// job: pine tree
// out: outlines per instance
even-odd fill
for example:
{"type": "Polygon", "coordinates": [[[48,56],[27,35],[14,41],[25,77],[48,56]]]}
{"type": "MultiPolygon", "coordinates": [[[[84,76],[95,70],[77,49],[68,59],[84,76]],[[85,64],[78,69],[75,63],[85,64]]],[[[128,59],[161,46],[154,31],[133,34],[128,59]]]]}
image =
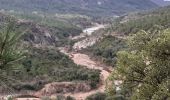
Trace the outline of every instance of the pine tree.
{"type": "Polygon", "coordinates": [[[114,83],[114,80],[122,80],[124,84],[121,84],[121,90],[118,95],[122,95],[128,100],[169,100],[170,98],[170,29],[165,30],[161,30],[161,28],[159,29],[150,31],[150,32],[141,31],[136,34],[129,39],[129,47],[130,47],[128,51],[122,51],[118,53],[118,58],[117,67],[113,73],[111,78],[114,83]]]}

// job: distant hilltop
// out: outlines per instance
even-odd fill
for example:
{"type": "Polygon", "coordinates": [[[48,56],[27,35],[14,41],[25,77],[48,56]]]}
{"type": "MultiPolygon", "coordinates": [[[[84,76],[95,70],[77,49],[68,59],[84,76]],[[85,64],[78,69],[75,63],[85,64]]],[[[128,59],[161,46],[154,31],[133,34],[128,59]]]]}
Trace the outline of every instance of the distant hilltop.
{"type": "Polygon", "coordinates": [[[19,0],[0,0],[0,9],[2,9],[12,11],[17,11],[32,12],[36,11],[40,12],[57,13],[73,13],[92,16],[106,16],[119,15],[127,13],[133,11],[145,10],[153,8],[158,7],[157,4],[156,4],[149,0],[19,0]]]}
{"type": "Polygon", "coordinates": [[[160,6],[166,6],[170,5],[170,0],[150,0],[160,6]]]}

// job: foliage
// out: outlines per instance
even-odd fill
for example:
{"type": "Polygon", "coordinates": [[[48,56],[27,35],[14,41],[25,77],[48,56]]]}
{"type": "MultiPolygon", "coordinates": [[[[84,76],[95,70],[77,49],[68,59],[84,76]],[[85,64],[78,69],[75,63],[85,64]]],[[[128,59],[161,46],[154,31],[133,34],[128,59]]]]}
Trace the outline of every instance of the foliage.
{"type": "Polygon", "coordinates": [[[95,93],[97,94],[93,94],[87,97],[86,100],[105,100],[107,96],[106,95],[105,93],[95,93]]]}
{"type": "Polygon", "coordinates": [[[75,100],[73,97],[69,96],[68,97],[67,95],[66,100],[75,100]]]}
{"type": "Polygon", "coordinates": [[[58,95],[57,97],[56,95],[56,100],[64,100],[66,98],[62,95],[58,95]]]}
{"type": "Polygon", "coordinates": [[[13,66],[17,61],[21,60],[22,57],[23,59],[23,54],[20,47],[17,43],[18,43],[19,39],[22,34],[16,31],[15,28],[16,28],[15,24],[15,20],[14,20],[11,18],[7,24],[6,22],[7,26],[6,24],[2,30],[1,28],[0,37],[0,83],[1,85],[6,87],[7,86],[9,82],[13,82],[15,80],[13,79],[12,78],[8,76],[8,72],[12,70],[14,71],[18,69],[18,67],[17,66],[13,66]]]}
{"type": "Polygon", "coordinates": [[[62,95],[57,95],[56,98],[51,99],[50,97],[43,97],[40,99],[45,100],[75,100],[73,97],[69,96],[65,97],[62,95]]]}
{"type": "Polygon", "coordinates": [[[116,62],[117,56],[118,55],[116,55],[118,51],[123,49],[126,48],[126,43],[125,43],[126,41],[122,39],[117,38],[113,36],[108,36],[104,37],[104,39],[100,41],[91,47],[88,48],[88,51],[93,53],[91,54],[96,58],[100,58],[100,60],[108,65],[114,66],[116,62]]]}
{"type": "MultiPolygon", "coordinates": [[[[0,27],[2,31],[0,37],[0,46],[4,49],[0,49],[2,52],[0,56],[0,61],[1,73],[3,70],[3,76],[1,75],[5,82],[8,77],[11,81],[6,83],[10,85],[10,87],[13,87],[14,93],[16,89],[16,91],[29,90],[38,90],[42,88],[46,83],[57,81],[82,81],[90,84],[94,89],[99,82],[100,72],[101,71],[96,70],[92,70],[85,68],[86,67],[76,65],[69,57],[61,53],[57,50],[44,47],[40,48],[32,46],[25,44],[23,37],[26,37],[30,33],[24,33],[26,34],[22,35],[21,40],[19,39],[20,35],[20,31],[22,31],[27,28],[35,35],[36,33],[40,35],[41,35],[41,30],[45,28],[43,27],[40,31],[37,29],[31,29],[35,27],[33,26],[27,26],[27,24],[18,25],[18,23],[13,27],[11,26],[13,29],[8,28],[6,31],[6,29],[2,30],[4,24],[2,23],[0,27]],[[25,51],[26,51],[23,56],[22,52],[20,50],[21,48],[25,51]],[[20,59],[24,56],[27,58],[24,59],[20,59]],[[5,40],[6,38],[6,43],[5,45],[3,44],[5,40]],[[15,69],[16,70],[12,70],[10,69],[15,69]],[[7,36],[7,38],[4,37],[7,36]],[[14,43],[17,42],[17,44],[14,43]]],[[[34,46],[37,43],[31,41],[31,42],[34,46]]],[[[7,21],[5,19],[4,23],[7,21]]],[[[66,42],[64,39],[62,41],[66,42]]],[[[13,24],[16,23],[15,21],[13,24]]],[[[5,92],[7,91],[2,91],[5,92]]]]}
{"type": "MultiPolygon", "coordinates": [[[[116,25],[112,26],[112,31],[116,31],[118,33],[127,35],[131,33],[133,33],[133,34],[137,32],[142,29],[143,30],[147,31],[148,30],[154,26],[156,25],[165,27],[166,28],[170,27],[170,7],[165,7],[163,8],[158,9],[151,11],[150,11],[143,13],[139,13],[135,15],[136,18],[131,20],[125,19],[120,19],[122,18],[117,19],[116,25]]],[[[127,15],[126,17],[128,17],[127,15]]],[[[129,17],[131,17],[130,15],[129,17]]]]}
{"type": "Polygon", "coordinates": [[[169,89],[170,65],[169,61],[170,59],[170,31],[169,29],[163,30],[157,29],[157,30],[149,32],[141,31],[134,35],[129,40],[129,44],[130,50],[128,51],[122,51],[118,53],[118,60],[117,67],[113,73],[111,79],[112,77],[113,83],[114,81],[115,80],[122,80],[124,84],[121,84],[121,92],[118,94],[122,94],[127,100],[168,100],[170,97],[169,93],[170,93],[169,89]]]}
{"type": "MultiPolygon", "coordinates": [[[[81,28],[76,26],[76,24],[74,24],[74,20],[72,19],[63,18],[63,19],[53,16],[55,15],[51,15],[47,14],[49,15],[37,14],[21,13],[9,13],[9,14],[13,15],[18,19],[30,20],[36,23],[40,23],[38,24],[43,25],[50,28],[56,28],[54,29],[58,31],[57,33],[61,35],[59,36],[67,37],[71,35],[72,36],[79,35],[82,31],[82,29],[81,28]]],[[[77,20],[81,20],[81,16],[80,19],[78,16],[77,20]]]]}
{"type": "Polygon", "coordinates": [[[13,11],[20,12],[32,12],[34,11],[52,13],[66,13],[81,14],[91,16],[101,16],[116,15],[123,14],[132,11],[139,10],[143,10],[156,7],[158,6],[152,2],[148,0],[126,0],[122,1],[118,0],[112,0],[102,1],[98,2],[97,0],[88,0],[84,1],[78,0],[65,0],[67,1],[59,0],[49,0],[51,1],[43,0],[20,0],[20,2],[17,1],[19,0],[1,0],[0,3],[0,9],[15,10],[13,11]]]}
{"type": "MultiPolygon", "coordinates": [[[[6,23],[11,16],[16,16],[12,18],[16,20],[16,30],[22,32],[24,31],[26,33],[22,35],[21,39],[21,41],[22,39],[24,44],[25,42],[32,45],[38,44],[39,45],[58,46],[62,46],[69,43],[70,39],[67,39],[71,36],[79,35],[82,31],[82,29],[76,25],[72,19],[61,19],[57,17],[50,15],[49,15],[46,17],[42,17],[40,13],[40,15],[30,14],[17,13],[13,13],[10,15],[5,14],[7,13],[0,13],[0,29],[4,28],[3,23],[6,23]]],[[[86,23],[86,19],[85,18],[85,22],[83,22],[81,23],[86,23]]],[[[78,17],[77,19],[79,19],[78,17]]],[[[83,17],[82,19],[84,19],[83,17]]],[[[80,19],[81,21],[81,18],[80,19]]]]}
{"type": "Polygon", "coordinates": [[[58,51],[53,50],[55,49],[51,49],[39,48],[41,49],[35,48],[30,48],[28,53],[26,54],[27,58],[19,62],[19,65],[23,67],[22,68],[20,72],[10,75],[15,77],[23,82],[22,84],[14,84],[15,89],[18,90],[38,90],[42,88],[42,86],[48,82],[61,81],[83,81],[88,82],[91,84],[95,84],[93,88],[97,85],[99,81],[100,73],[98,70],[92,70],[85,68],[86,67],[76,65],[69,57],[63,54],[58,51]]]}
{"type": "Polygon", "coordinates": [[[7,66],[8,65],[13,62],[15,62],[22,57],[22,53],[16,49],[19,47],[17,47],[18,45],[16,44],[18,40],[19,39],[21,34],[17,33],[14,32],[14,22],[10,22],[3,31],[0,32],[0,63],[1,61],[0,66],[0,68],[1,70],[6,68],[7,66]]]}

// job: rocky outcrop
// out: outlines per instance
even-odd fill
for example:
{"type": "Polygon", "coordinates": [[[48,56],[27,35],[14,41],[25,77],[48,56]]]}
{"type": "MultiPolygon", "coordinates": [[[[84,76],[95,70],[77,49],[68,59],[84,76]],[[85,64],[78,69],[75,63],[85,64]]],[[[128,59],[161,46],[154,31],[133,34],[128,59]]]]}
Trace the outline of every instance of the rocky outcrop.
{"type": "Polygon", "coordinates": [[[91,46],[95,44],[99,39],[100,38],[95,37],[97,38],[93,37],[90,37],[92,38],[87,38],[74,44],[73,49],[76,50],[80,50],[91,46]]]}
{"type": "Polygon", "coordinates": [[[55,45],[58,40],[59,42],[59,38],[55,35],[54,34],[50,28],[40,25],[36,23],[30,22],[32,21],[23,20],[19,20],[18,23],[19,26],[25,30],[24,35],[23,34],[22,39],[23,41],[32,45],[37,45],[44,46],[49,45],[47,46],[51,45],[55,45]]]}
{"type": "Polygon", "coordinates": [[[85,29],[84,31],[83,29],[83,33],[79,36],[81,37],[76,36],[78,37],[72,39],[84,38],[85,36],[86,38],[82,40],[77,42],[73,45],[73,49],[77,51],[91,46],[93,45],[103,37],[101,36],[100,35],[95,33],[97,35],[93,35],[95,31],[99,30],[100,29],[105,28],[105,26],[104,25],[100,25],[98,24],[94,27],[85,29]]]}

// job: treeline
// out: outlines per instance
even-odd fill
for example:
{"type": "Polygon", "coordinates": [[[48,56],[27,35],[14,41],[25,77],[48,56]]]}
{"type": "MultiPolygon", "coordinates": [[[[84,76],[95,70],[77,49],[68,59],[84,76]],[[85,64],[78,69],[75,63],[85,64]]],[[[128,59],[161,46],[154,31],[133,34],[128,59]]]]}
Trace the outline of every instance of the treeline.
{"type": "Polygon", "coordinates": [[[46,0],[28,0],[30,1],[24,0],[20,0],[20,2],[17,1],[19,0],[1,0],[0,3],[0,9],[10,10],[20,12],[31,12],[35,11],[49,13],[64,13],[68,14],[69,13],[86,15],[96,17],[106,16],[115,15],[119,15],[132,11],[143,10],[157,7],[157,5],[150,1],[146,0],[135,0],[137,1],[131,0],[123,0],[125,1],[116,0],[112,1],[114,0],[102,1],[98,2],[97,0],[89,1],[69,0],[70,1],[56,0],[50,0],[50,2],[46,0]],[[122,9],[118,9],[121,7],[122,7],[122,9]]]}
{"type": "MultiPolygon", "coordinates": [[[[47,45],[60,46],[68,43],[69,41],[69,36],[74,36],[79,35],[82,31],[82,29],[81,28],[77,26],[72,23],[69,23],[69,22],[71,19],[66,20],[66,19],[61,20],[57,18],[51,16],[45,17],[39,16],[41,15],[29,14],[24,15],[22,14],[15,13],[11,14],[15,17],[13,17],[16,21],[16,23],[17,27],[16,27],[18,31],[24,33],[21,39],[22,40],[24,40],[24,42],[27,42],[34,45],[34,44],[47,45]]],[[[8,20],[11,16],[8,14],[0,13],[0,23],[1,27],[0,28],[2,28],[4,27],[4,23],[8,21],[8,20]]]]}
{"type": "Polygon", "coordinates": [[[152,27],[156,25],[166,27],[164,28],[170,27],[170,8],[169,6],[167,7],[158,9],[144,13],[140,14],[140,13],[136,15],[137,18],[136,19],[132,19],[128,20],[128,19],[125,20],[117,19],[117,22],[114,23],[116,24],[112,26],[112,31],[113,31],[119,34],[123,34],[127,35],[131,33],[135,33],[139,31],[140,30],[148,30],[152,28],[152,27]]]}
{"type": "MultiPolygon", "coordinates": [[[[70,18],[68,17],[72,15],[62,15],[67,18],[58,18],[57,16],[49,14],[43,13],[38,14],[24,13],[10,13],[8,14],[13,15],[18,19],[22,19],[27,21],[30,20],[28,21],[33,21],[35,23],[39,23],[37,24],[43,25],[50,28],[55,29],[57,33],[60,38],[64,38],[65,37],[79,35],[82,31],[81,27],[77,27],[79,26],[74,23],[74,20],[76,19],[70,18]]],[[[78,20],[84,19],[84,23],[88,22],[86,18],[82,18],[81,16],[79,17],[80,16],[74,18],[80,19],[78,20]]]]}

